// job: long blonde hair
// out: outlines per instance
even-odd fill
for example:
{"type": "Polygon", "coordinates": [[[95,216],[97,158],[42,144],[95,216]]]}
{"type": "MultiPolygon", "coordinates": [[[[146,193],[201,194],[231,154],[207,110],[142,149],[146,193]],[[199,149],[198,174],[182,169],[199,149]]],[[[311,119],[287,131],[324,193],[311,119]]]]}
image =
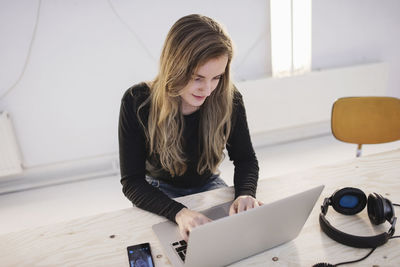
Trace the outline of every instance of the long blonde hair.
{"type": "Polygon", "coordinates": [[[225,72],[218,85],[211,95],[207,97],[200,109],[199,142],[201,154],[197,167],[197,172],[202,175],[207,169],[214,173],[224,156],[223,151],[231,129],[231,119],[233,100],[233,86],[230,80],[230,65],[233,53],[232,42],[221,26],[215,21],[205,16],[194,14],[179,19],[171,28],[166,38],[160,59],[159,72],[155,79],[150,84],[150,110],[147,131],[146,135],[149,141],[149,155],[158,155],[163,169],[167,170],[172,176],[183,175],[187,168],[185,155],[183,150],[182,137],[184,120],[181,111],[181,91],[188,83],[197,69],[211,59],[226,55],[228,60],[225,72]]]}

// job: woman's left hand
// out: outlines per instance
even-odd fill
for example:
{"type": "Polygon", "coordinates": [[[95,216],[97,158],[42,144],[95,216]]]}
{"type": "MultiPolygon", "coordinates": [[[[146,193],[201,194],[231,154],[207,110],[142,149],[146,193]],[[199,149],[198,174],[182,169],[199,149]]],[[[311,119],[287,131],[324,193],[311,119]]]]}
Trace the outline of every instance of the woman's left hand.
{"type": "Polygon", "coordinates": [[[259,201],[251,196],[247,195],[243,195],[236,198],[234,202],[232,204],[229,211],[229,215],[231,215],[244,211],[263,205],[264,204],[260,201],[259,201]]]}

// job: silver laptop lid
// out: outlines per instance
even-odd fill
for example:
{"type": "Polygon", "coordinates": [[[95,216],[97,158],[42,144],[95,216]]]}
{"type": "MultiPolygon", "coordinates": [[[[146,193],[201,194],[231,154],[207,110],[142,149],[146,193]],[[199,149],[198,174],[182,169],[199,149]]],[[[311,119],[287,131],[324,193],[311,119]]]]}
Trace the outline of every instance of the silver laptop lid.
{"type": "Polygon", "coordinates": [[[220,219],[195,228],[191,231],[188,246],[186,257],[185,266],[197,267],[206,266],[223,266],[250,256],[294,239],[299,234],[324,187],[322,185],[311,189],[242,213],[220,219]]]}

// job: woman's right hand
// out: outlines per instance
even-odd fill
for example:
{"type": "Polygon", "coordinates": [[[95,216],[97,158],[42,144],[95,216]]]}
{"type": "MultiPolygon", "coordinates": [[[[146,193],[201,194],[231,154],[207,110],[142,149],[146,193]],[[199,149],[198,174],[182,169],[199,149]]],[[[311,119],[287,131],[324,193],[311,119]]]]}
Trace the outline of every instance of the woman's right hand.
{"type": "Polygon", "coordinates": [[[188,241],[189,234],[192,229],[198,226],[206,223],[211,221],[211,219],[200,213],[186,208],[181,209],[176,215],[175,220],[178,224],[180,233],[182,237],[185,241],[188,241]]]}

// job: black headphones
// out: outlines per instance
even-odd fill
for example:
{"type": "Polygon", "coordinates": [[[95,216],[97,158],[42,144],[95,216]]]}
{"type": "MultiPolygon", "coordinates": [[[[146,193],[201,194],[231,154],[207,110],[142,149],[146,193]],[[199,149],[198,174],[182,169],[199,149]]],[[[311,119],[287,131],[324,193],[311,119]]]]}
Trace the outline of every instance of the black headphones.
{"type": "Polygon", "coordinates": [[[348,187],[335,191],[331,197],[325,199],[321,208],[321,212],[319,218],[320,227],[329,237],[338,242],[348,246],[360,248],[375,248],[384,244],[392,237],[395,231],[395,226],[397,218],[395,217],[393,205],[391,201],[376,193],[369,194],[367,201],[366,195],[360,189],[348,187]],[[373,236],[357,236],[345,233],[333,227],[325,217],[330,205],[338,212],[345,215],[354,215],[361,211],[367,206],[368,215],[371,223],[378,225],[388,221],[391,225],[390,229],[386,232],[373,236]]]}

